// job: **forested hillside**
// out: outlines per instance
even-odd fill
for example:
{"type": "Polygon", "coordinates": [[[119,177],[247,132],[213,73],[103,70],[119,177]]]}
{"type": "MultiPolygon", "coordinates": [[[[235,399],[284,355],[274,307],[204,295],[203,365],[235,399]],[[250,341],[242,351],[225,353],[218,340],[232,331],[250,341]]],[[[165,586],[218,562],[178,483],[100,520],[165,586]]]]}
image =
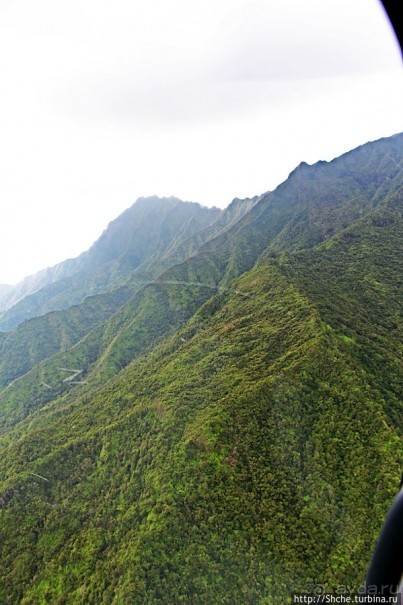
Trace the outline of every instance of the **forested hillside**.
{"type": "MultiPolygon", "coordinates": [[[[329,163],[301,164],[277,190],[249,200],[236,200],[225,210],[185,235],[182,222],[161,231],[158,245],[144,239],[143,256],[119,284],[112,280],[103,293],[83,298],[80,304],[26,321],[0,337],[0,603],[133,604],[285,604],[293,592],[309,591],[317,583],[330,590],[344,584],[359,588],[384,517],[398,488],[401,471],[403,414],[402,410],[401,323],[403,134],[362,146],[329,163]]],[[[115,223],[113,238],[130,250],[132,230],[115,223]]],[[[103,250],[122,261],[105,240],[103,250]]]]}

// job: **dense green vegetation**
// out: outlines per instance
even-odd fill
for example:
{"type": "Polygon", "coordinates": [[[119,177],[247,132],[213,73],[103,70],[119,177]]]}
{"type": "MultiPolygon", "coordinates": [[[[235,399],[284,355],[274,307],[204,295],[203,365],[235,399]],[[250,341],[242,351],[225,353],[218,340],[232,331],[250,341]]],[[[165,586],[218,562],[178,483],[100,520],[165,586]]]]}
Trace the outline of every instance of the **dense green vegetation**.
{"type": "Polygon", "coordinates": [[[17,352],[31,364],[0,393],[0,550],[1,556],[0,603],[136,604],[283,604],[296,592],[324,583],[329,590],[340,585],[360,586],[382,521],[399,485],[402,458],[401,353],[401,177],[402,135],[364,146],[328,164],[298,167],[276,191],[247,202],[247,210],[239,213],[236,203],[221,224],[191,236],[132,276],[122,298],[111,310],[117,290],[105,299],[105,315],[92,323],[83,305],[27,322],[1,338],[4,369],[17,352]],[[51,334],[46,355],[39,356],[28,330],[34,321],[51,334]],[[79,384],[69,383],[60,368],[80,368],[79,384]],[[66,334],[63,346],[57,334],[66,334]]]}
{"type": "Polygon", "coordinates": [[[402,278],[403,188],[391,195],[374,211],[319,247],[290,257],[280,257],[280,266],[294,281],[305,295],[314,300],[322,318],[339,338],[346,355],[353,357],[365,371],[367,380],[383,393],[386,409],[397,430],[401,431],[403,427],[401,364],[402,326],[402,301],[403,297],[402,278]]]}
{"type": "Polygon", "coordinates": [[[63,312],[53,312],[35,319],[28,320],[0,339],[0,388],[5,386],[18,377],[26,373],[32,368],[59,351],[64,351],[70,348],[97,325],[117,311],[133,294],[133,290],[129,286],[123,287],[101,295],[89,297],[80,306],[74,306],[63,312]]]}

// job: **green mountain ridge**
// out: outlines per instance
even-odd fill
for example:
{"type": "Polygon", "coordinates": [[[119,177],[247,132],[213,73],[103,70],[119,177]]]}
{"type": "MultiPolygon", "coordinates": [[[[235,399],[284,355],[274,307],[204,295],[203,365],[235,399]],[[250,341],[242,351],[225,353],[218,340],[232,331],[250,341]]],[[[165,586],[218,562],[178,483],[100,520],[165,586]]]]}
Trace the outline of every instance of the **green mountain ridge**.
{"type": "MultiPolygon", "coordinates": [[[[212,225],[210,230],[206,227],[202,233],[197,232],[182,242],[178,237],[176,247],[164,249],[160,255],[154,254],[145,269],[141,266],[125,284],[107,293],[87,297],[81,305],[72,307],[69,311],[54,312],[41,318],[36,318],[19,325],[4,338],[0,352],[0,388],[5,386],[51,355],[69,348],[68,344],[72,345],[98,324],[118,310],[126,302],[147,284],[151,283],[154,276],[162,272],[179,258],[183,260],[192,254],[199,243],[219,232],[225,231],[232,222],[249,208],[253,202],[249,200],[235,200],[212,225]],[[72,334],[71,317],[79,329],[72,334]]],[[[117,329],[115,320],[112,329],[106,328],[108,334],[115,338],[117,329]]],[[[130,316],[129,323],[133,322],[130,316]]]]}
{"type": "Polygon", "coordinates": [[[341,585],[360,586],[384,516],[399,485],[402,450],[401,360],[402,158],[403,134],[363,146],[331,162],[299,166],[277,190],[232,206],[228,214],[165,250],[127,280],[124,287],[105,293],[105,316],[96,323],[79,319],[99,304],[97,295],[70,309],[28,321],[0,338],[4,387],[0,394],[0,548],[1,554],[0,603],[216,604],[283,604],[295,592],[305,591],[320,583],[330,591],[341,585]],[[10,373],[18,340],[24,360],[31,344],[28,330],[42,322],[44,335],[54,321],[53,349],[43,357],[32,355],[30,364],[14,380],[10,373]],[[66,370],[80,370],[75,385],[66,370]]]}

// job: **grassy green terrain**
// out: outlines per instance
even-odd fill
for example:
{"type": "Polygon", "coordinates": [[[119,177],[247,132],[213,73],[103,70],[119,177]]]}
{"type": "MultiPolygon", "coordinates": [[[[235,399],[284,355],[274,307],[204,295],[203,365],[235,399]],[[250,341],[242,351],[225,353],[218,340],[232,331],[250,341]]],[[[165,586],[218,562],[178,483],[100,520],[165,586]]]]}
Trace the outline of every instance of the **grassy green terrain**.
{"type": "Polygon", "coordinates": [[[359,589],[381,524],[399,485],[402,455],[401,280],[402,238],[402,135],[364,146],[330,163],[299,166],[277,190],[253,201],[234,221],[183,241],[161,258],[176,258],[178,262],[161,263],[154,282],[135,272],[121,301],[92,324],[88,319],[80,334],[81,305],[57,314],[58,328],[50,329],[52,314],[39,318],[54,340],[56,349],[41,357],[30,342],[27,322],[1,338],[4,368],[12,366],[6,345],[17,333],[22,358],[29,357],[30,364],[0,392],[0,603],[43,604],[246,604],[281,605],[293,594],[319,584],[330,590],[344,584],[359,589]],[[61,368],[81,369],[77,384],[70,384],[61,368]],[[57,335],[71,325],[63,348],[57,335]]]}

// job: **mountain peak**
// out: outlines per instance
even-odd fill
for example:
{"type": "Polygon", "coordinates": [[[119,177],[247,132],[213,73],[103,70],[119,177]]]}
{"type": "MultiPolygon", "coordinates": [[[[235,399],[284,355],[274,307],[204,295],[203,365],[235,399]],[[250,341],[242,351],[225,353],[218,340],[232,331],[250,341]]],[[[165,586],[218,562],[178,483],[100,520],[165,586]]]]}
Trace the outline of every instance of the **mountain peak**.
{"type": "Polygon", "coordinates": [[[217,208],[208,208],[197,203],[183,201],[175,197],[162,197],[152,196],[140,198],[108,225],[101,235],[89,249],[77,257],[43,270],[36,274],[25,279],[16,286],[1,293],[0,304],[3,314],[0,318],[0,329],[9,330],[23,320],[52,310],[64,308],[79,303],[87,296],[99,293],[119,284],[127,278],[144,263],[150,261],[153,256],[169,249],[173,242],[179,243],[198,231],[210,225],[222,212],[217,208]]]}

